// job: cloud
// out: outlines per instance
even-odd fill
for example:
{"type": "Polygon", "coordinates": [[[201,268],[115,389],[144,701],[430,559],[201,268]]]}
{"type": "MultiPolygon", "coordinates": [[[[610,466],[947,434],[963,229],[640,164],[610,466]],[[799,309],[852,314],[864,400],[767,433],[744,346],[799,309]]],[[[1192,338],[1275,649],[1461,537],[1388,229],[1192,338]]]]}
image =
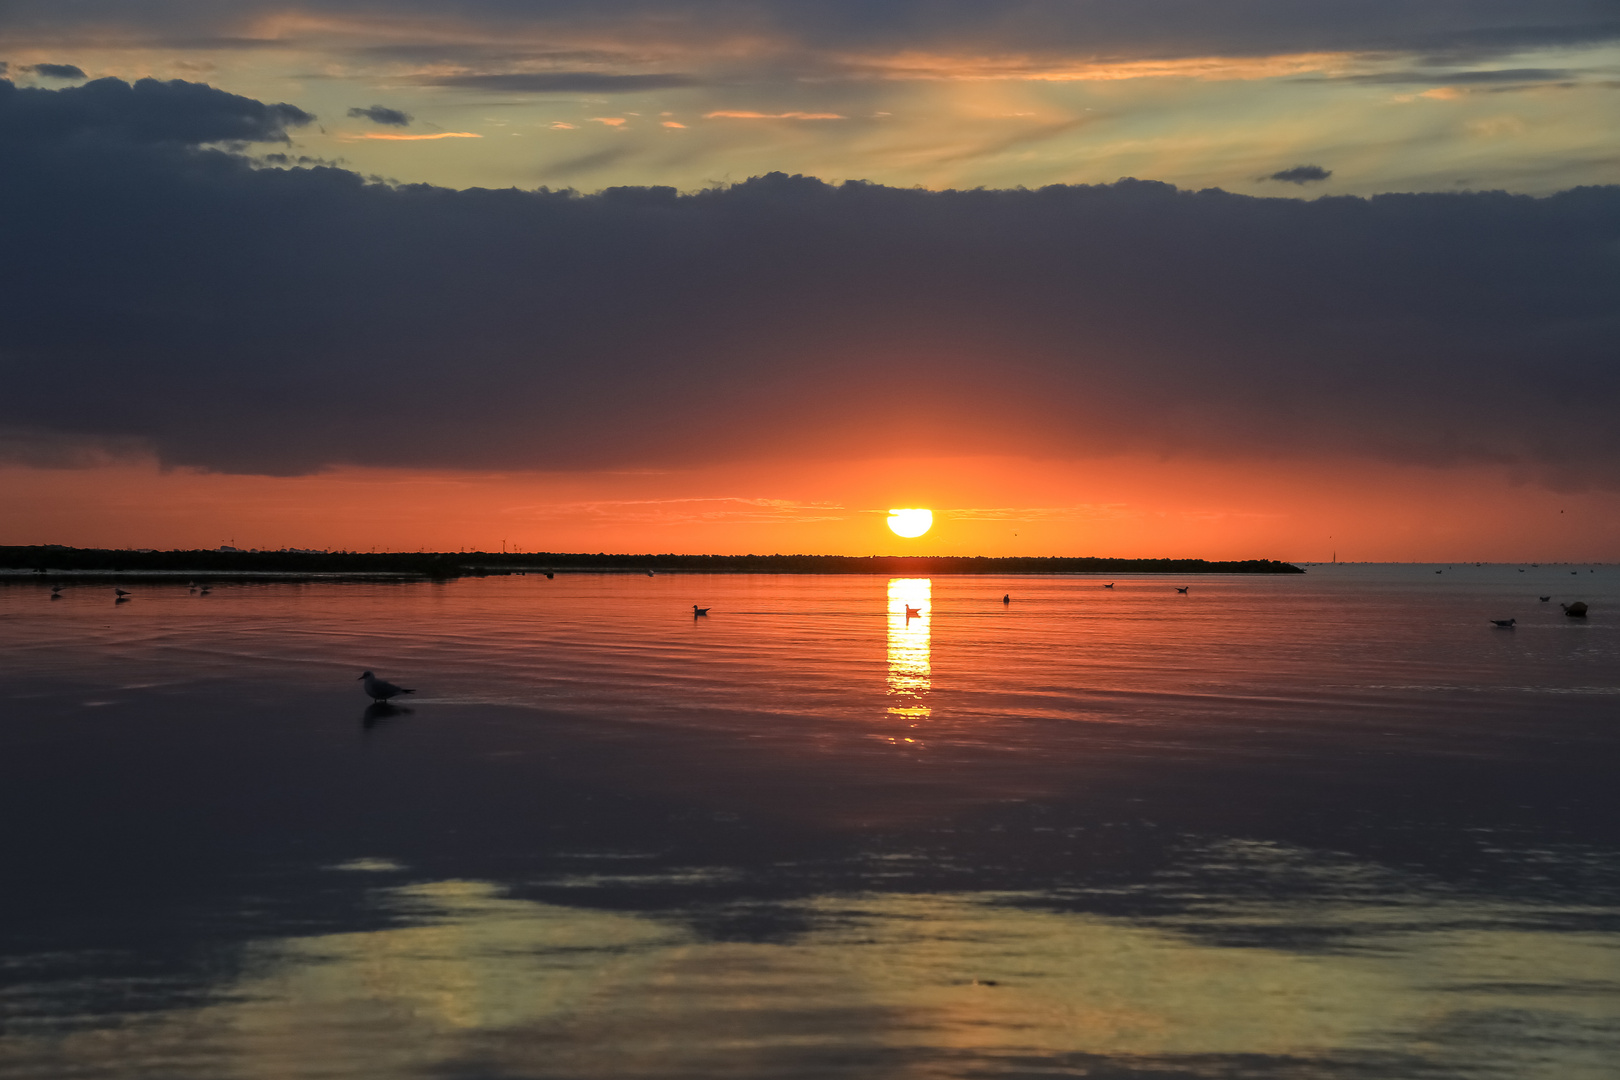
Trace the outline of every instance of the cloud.
{"type": "Polygon", "coordinates": [[[407,126],[411,123],[412,117],[402,111],[379,105],[374,105],[366,108],[356,107],[348,109],[347,117],[368,119],[380,125],[407,126]]]}
{"type": "Polygon", "coordinates": [[[344,141],[377,140],[388,141],[429,141],[450,138],[482,138],[481,134],[468,132],[448,132],[408,134],[400,133],[384,133],[372,132],[341,135],[340,138],[344,141]]]}
{"type": "Polygon", "coordinates": [[[781,499],[750,497],[691,497],[687,498],[630,500],[602,500],[548,504],[531,507],[514,507],[506,513],[519,520],[542,520],[587,517],[603,523],[628,524],[725,524],[786,522],[807,523],[844,520],[847,516],[843,507],[828,503],[807,503],[781,499]]]}
{"type": "Polygon", "coordinates": [[[288,142],[288,129],[309,124],[316,117],[289,104],[268,104],[201,85],[177,80],[165,82],[149,78],[130,84],[112,77],[57,91],[15,87],[10,81],[0,80],[0,139],[9,154],[32,144],[45,143],[88,150],[98,145],[108,147],[123,144],[190,146],[211,143],[288,142]]]}
{"type": "Polygon", "coordinates": [[[619,74],[588,72],[543,72],[537,73],[481,74],[423,76],[415,80],[422,85],[469,90],[484,90],[508,93],[631,93],[693,86],[699,81],[691,76],[677,73],[655,74],[619,74]]]}
{"type": "Polygon", "coordinates": [[[681,52],[717,61],[764,52],[793,57],[890,56],[913,52],[963,56],[1018,55],[1107,61],[1221,56],[1247,57],[1318,52],[1398,53],[1457,59],[1620,41],[1620,23],[1611,6],[1594,0],[1367,0],[1153,0],[1081,4],[1066,0],[1022,0],[1014,6],[906,0],[759,0],[745,4],[716,4],[702,0],[598,0],[592,3],[521,0],[392,0],[383,11],[346,0],[308,0],[291,13],[283,0],[171,0],[135,5],[126,0],[7,0],[11,26],[45,42],[76,36],[149,47],[279,48],[321,45],[334,51],[386,50],[391,55],[442,61],[436,50],[544,55],[681,52]]]}
{"type": "Polygon", "coordinates": [[[720,110],[703,114],[705,119],[783,119],[806,120],[843,120],[848,118],[839,114],[792,111],[779,113],[765,113],[754,111],[730,110],[720,110]]]}
{"type": "Polygon", "coordinates": [[[1376,85],[1422,85],[1440,88],[1475,87],[1498,91],[1524,89],[1539,86],[1566,86],[1575,85],[1580,73],[1572,70],[1543,68],[1518,68],[1510,69],[1468,70],[1458,71],[1402,70],[1309,77],[1301,80],[1311,82],[1337,82],[1376,85]]]}
{"type": "Polygon", "coordinates": [[[71,80],[82,80],[88,77],[81,68],[70,64],[40,63],[32,65],[23,69],[41,75],[56,79],[71,80]]]}
{"type": "Polygon", "coordinates": [[[1300,185],[1327,180],[1332,175],[1332,171],[1317,165],[1300,165],[1270,174],[1266,179],[1300,185]]]}
{"type": "Polygon", "coordinates": [[[286,475],[342,464],[503,469],[664,468],[778,456],[863,457],[990,453],[1066,457],[1121,453],[1301,460],[1362,458],[1438,466],[1496,463],[1562,486],[1620,485],[1620,372],[1612,344],[1620,338],[1620,187],[1586,187],[1539,199],[1496,192],[1290,199],[1183,190],[1147,181],[1023,190],[924,191],[778,175],[684,195],[668,188],[611,188],[596,194],[379,184],[338,168],[267,169],[213,145],[281,139],[302,114],[193,84],[103,80],[59,92],[0,85],[0,177],[11,211],[0,217],[0,248],[31,256],[0,262],[0,427],[88,444],[149,447],[165,464],[286,475]]]}

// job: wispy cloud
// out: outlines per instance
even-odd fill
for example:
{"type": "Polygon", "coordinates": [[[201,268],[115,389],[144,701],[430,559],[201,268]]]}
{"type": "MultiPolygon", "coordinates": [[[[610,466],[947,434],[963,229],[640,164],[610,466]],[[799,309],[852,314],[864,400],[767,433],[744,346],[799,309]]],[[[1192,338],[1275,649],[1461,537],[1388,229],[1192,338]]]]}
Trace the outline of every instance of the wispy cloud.
{"type": "Polygon", "coordinates": [[[679,88],[697,85],[699,80],[690,75],[680,73],[624,74],[593,72],[555,72],[434,75],[417,76],[415,80],[420,85],[469,90],[484,90],[510,93],[630,93],[679,88]]]}
{"type": "Polygon", "coordinates": [[[1054,521],[1112,519],[1130,516],[1134,512],[1128,503],[1093,503],[1058,507],[1027,507],[957,508],[935,511],[939,516],[955,520],[1036,521],[1054,521]]]}
{"type": "Polygon", "coordinates": [[[611,523],[720,524],[789,522],[800,523],[844,520],[843,506],[827,503],[808,503],[780,499],[735,497],[683,498],[630,500],[599,500],[513,507],[504,512],[510,516],[525,520],[588,518],[611,523]]]}
{"type": "Polygon", "coordinates": [[[842,114],[793,111],[780,113],[766,113],[754,111],[732,110],[719,110],[704,114],[704,119],[755,119],[826,120],[843,120],[848,118],[842,114]]]}
{"type": "Polygon", "coordinates": [[[376,132],[378,133],[347,133],[337,136],[343,141],[424,141],[451,138],[483,138],[481,134],[468,132],[446,132],[413,134],[376,132]]]}
{"type": "Polygon", "coordinates": [[[1209,56],[1100,62],[1085,60],[1023,56],[985,56],[904,52],[886,56],[860,56],[847,58],[841,66],[849,76],[899,80],[974,81],[1101,82],[1155,78],[1214,80],[1258,80],[1320,72],[1337,72],[1349,68],[1356,58],[1350,53],[1320,52],[1265,56],[1209,56]]]}

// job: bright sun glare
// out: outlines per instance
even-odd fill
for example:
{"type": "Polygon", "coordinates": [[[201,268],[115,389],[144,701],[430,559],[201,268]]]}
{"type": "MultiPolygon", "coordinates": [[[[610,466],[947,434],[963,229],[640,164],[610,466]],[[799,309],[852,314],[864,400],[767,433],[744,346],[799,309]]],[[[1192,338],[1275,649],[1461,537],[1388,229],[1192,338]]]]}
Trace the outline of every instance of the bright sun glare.
{"type": "Polygon", "coordinates": [[[902,537],[913,538],[923,535],[931,528],[933,521],[932,511],[925,508],[906,508],[902,509],[891,509],[887,521],[889,528],[896,534],[902,537]]]}

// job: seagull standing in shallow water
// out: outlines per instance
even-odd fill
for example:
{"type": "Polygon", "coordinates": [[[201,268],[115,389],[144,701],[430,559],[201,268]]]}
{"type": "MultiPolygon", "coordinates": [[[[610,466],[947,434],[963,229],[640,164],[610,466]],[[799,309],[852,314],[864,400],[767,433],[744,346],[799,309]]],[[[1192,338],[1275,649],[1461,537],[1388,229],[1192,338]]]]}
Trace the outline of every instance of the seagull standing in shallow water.
{"type": "Polygon", "coordinates": [[[415,693],[414,689],[404,688],[387,681],[376,678],[372,671],[367,671],[357,678],[364,681],[364,691],[375,702],[382,703],[397,695],[415,693]]]}

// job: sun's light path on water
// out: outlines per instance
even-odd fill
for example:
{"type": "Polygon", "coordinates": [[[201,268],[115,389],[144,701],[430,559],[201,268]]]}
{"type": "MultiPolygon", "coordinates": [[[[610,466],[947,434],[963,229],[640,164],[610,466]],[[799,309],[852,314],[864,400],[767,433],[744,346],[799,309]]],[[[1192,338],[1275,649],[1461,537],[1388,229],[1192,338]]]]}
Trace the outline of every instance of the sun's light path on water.
{"type": "Polygon", "coordinates": [[[890,529],[900,537],[914,538],[925,534],[933,524],[932,510],[923,508],[890,509],[887,522],[890,529]]]}
{"type": "Polygon", "coordinates": [[[931,712],[927,700],[931,685],[930,646],[931,579],[897,579],[888,582],[888,692],[890,699],[889,714],[903,719],[918,720],[929,718],[931,712]]]}

